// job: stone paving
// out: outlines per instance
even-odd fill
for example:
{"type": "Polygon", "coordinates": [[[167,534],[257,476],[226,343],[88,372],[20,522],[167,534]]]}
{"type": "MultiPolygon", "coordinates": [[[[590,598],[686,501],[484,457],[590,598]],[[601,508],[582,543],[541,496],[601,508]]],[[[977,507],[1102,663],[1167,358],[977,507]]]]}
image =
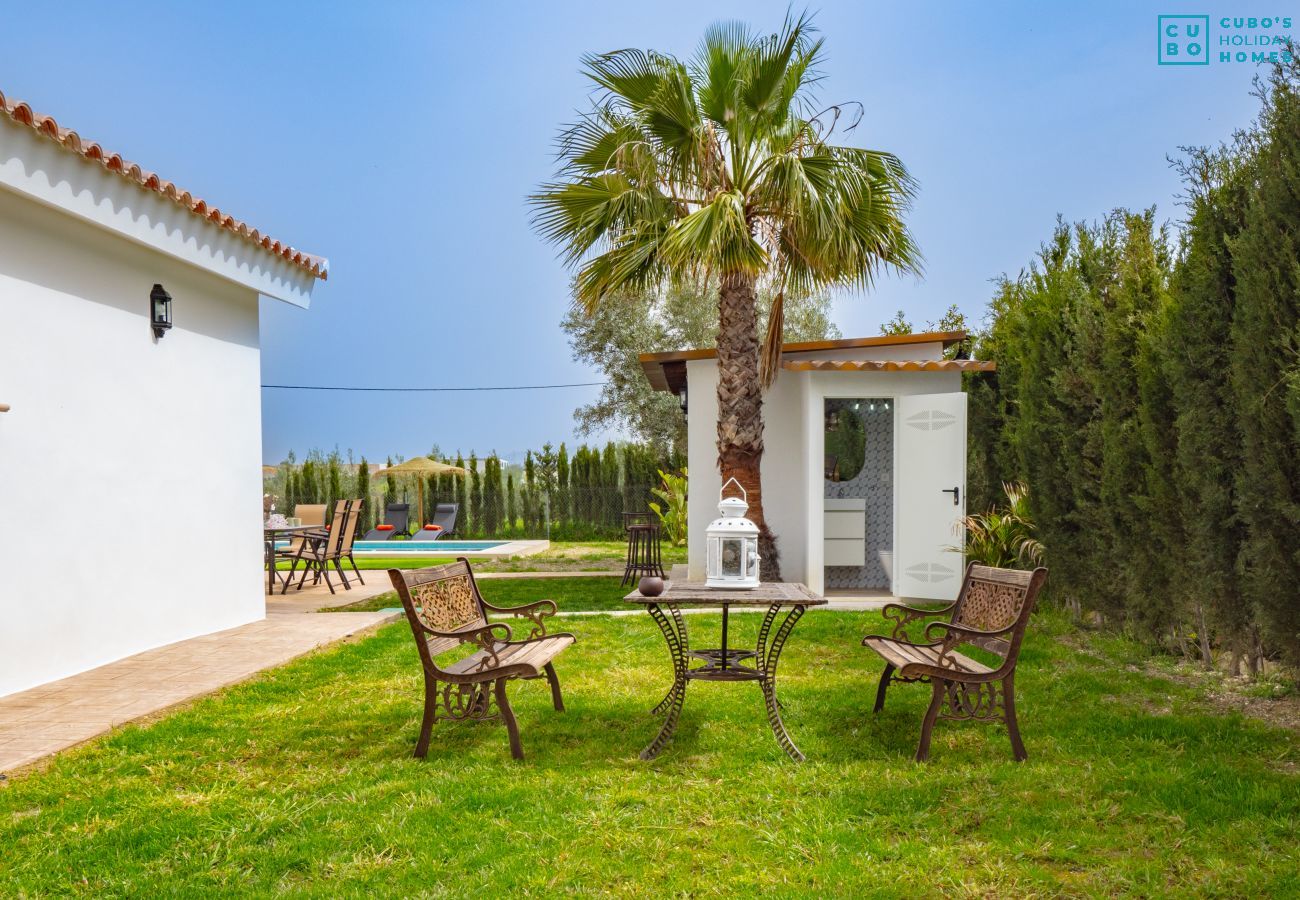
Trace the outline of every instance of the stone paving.
{"type": "Polygon", "coordinates": [[[284,597],[268,598],[266,620],[160,647],[61,680],[0,698],[0,772],[9,772],[86,741],[133,720],[149,716],[236,683],[323,646],[369,631],[398,616],[382,612],[346,612],[312,616],[321,606],[353,603],[392,589],[385,576],[331,596],[324,585],[284,597]]]}

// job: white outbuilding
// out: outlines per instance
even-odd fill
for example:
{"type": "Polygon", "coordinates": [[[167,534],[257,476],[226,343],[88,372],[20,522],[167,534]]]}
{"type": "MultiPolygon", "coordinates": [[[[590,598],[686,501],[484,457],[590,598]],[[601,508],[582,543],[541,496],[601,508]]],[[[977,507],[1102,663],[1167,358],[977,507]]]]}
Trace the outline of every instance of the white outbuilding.
{"type": "MultiPolygon", "coordinates": [[[[777,541],[783,578],[802,582],[817,593],[888,593],[901,598],[955,600],[964,570],[960,549],[966,496],[967,407],[962,373],[993,371],[993,363],[945,356],[945,350],[966,341],[964,332],[937,332],[785,344],[781,371],[766,396],[764,406],[764,454],[761,467],[764,516],[777,541]]],[[[718,366],[714,349],[645,354],[640,361],[652,387],[677,394],[688,412],[688,554],[690,579],[705,578],[705,532],[717,512],[719,488],[732,473],[718,471],[716,434],[718,366]]]]}
{"type": "Polygon", "coordinates": [[[0,697],[162,645],[261,619],[265,615],[259,523],[262,510],[259,295],[306,308],[316,282],[327,277],[327,260],[294,250],[15,100],[0,98],[0,697]]]}

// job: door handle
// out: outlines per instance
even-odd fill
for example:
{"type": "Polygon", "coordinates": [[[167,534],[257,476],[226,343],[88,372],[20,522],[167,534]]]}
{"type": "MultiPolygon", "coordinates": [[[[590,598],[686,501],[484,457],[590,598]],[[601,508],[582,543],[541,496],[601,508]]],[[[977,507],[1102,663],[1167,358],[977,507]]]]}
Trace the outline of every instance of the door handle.
{"type": "Polygon", "coordinates": [[[953,503],[955,506],[960,505],[960,492],[959,485],[950,489],[942,489],[942,492],[947,493],[951,493],[953,496],[953,503]]]}

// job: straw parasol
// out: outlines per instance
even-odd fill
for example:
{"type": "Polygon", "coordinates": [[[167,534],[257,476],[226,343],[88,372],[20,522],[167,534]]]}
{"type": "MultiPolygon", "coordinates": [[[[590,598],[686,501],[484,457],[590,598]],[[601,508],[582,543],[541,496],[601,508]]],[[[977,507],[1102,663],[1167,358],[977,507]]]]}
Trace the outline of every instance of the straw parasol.
{"type": "Polygon", "coordinates": [[[447,475],[468,475],[467,469],[438,462],[426,456],[417,456],[390,467],[380,469],[373,474],[372,478],[392,476],[410,476],[417,479],[417,520],[421,526],[425,525],[423,506],[423,493],[422,480],[432,476],[447,475]]]}

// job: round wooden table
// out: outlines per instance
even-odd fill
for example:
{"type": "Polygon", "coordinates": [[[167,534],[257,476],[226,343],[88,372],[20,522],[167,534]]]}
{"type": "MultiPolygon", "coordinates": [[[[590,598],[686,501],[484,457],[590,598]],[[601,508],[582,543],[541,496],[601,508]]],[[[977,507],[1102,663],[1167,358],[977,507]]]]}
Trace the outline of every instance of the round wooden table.
{"type": "Polygon", "coordinates": [[[635,591],[623,600],[644,606],[663,633],[673,664],[674,682],[653,712],[666,712],[666,719],[658,734],[639,756],[646,760],[654,759],[674,735],[684,700],[688,681],[757,681],[762,689],[769,723],[780,746],[795,762],[805,760],[804,754],[793,743],[782,722],[776,691],[777,663],[787,638],[808,607],[826,604],[825,600],[798,583],[765,583],[752,590],[720,589],[693,582],[670,582],[663,594],[648,598],[635,591]],[[679,609],[684,606],[721,608],[722,616],[721,646],[717,648],[690,650],[685,620],[679,609]],[[767,607],[754,650],[729,647],[728,620],[731,607],[767,607]],[[776,626],[781,610],[787,610],[784,619],[776,626]],[[703,664],[691,668],[690,661],[699,659],[703,664]]]}

